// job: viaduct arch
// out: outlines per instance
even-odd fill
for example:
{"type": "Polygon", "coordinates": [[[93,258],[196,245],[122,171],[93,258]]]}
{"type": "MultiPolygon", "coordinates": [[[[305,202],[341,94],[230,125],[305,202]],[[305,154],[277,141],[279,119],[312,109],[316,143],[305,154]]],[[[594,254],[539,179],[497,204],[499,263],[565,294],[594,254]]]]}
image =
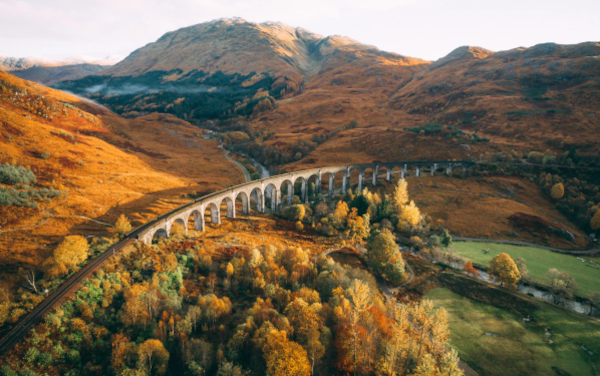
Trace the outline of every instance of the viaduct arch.
{"type": "Polygon", "coordinates": [[[225,215],[229,218],[236,218],[236,200],[240,199],[242,203],[242,212],[248,215],[251,205],[251,200],[256,201],[256,207],[259,212],[279,212],[284,206],[292,203],[294,185],[301,182],[301,202],[308,202],[308,189],[307,184],[313,179],[315,183],[315,193],[319,195],[323,175],[327,175],[329,180],[328,193],[329,197],[333,197],[336,192],[334,184],[334,178],[338,173],[342,173],[342,185],[339,193],[343,194],[350,188],[350,178],[352,171],[358,170],[358,189],[362,190],[364,185],[365,171],[372,170],[372,185],[377,185],[378,175],[385,173],[385,179],[390,182],[393,177],[393,172],[400,171],[400,178],[405,178],[409,170],[415,172],[415,176],[420,177],[423,169],[427,168],[432,176],[439,170],[444,170],[447,175],[451,174],[453,168],[459,167],[465,170],[476,163],[468,161],[430,161],[426,162],[405,162],[362,164],[324,167],[291,172],[245,183],[207,195],[174,210],[143,226],[136,231],[138,240],[150,245],[155,236],[164,237],[169,237],[174,223],[182,224],[186,232],[188,220],[193,220],[195,230],[204,231],[206,226],[204,213],[209,209],[212,224],[220,225],[221,221],[221,207],[224,202],[227,209],[225,215]],[[270,209],[266,208],[265,203],[266,199],[270,204],[270,209]],[[287,202],[282,202],[283,196],[287,196],[287,202]]]}

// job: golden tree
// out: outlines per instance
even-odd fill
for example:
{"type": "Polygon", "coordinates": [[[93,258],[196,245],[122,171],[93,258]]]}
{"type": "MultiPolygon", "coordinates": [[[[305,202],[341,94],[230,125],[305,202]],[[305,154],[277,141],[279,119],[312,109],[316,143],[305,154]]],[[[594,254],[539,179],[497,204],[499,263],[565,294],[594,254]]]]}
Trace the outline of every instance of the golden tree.
{"type": "Polygon", "coordinates": [[[347,239],[353,243],[361,241],[369,236],[369,224],[365,221],[363,217],[357,215],[357,208],[352,208],[352,210],[348,216],[346,222],[346,228],[345,235],[347,239]]]}
{"type": "Polygon", "coordinates": [[[505,284],[511,287],[515,287],[521,276],[518,269],[517,265],[509,255],[505,253],[502,253],[495,256],[490,262],[489,274],[494,277],[501,282],[501,286],[505,284]]]}
{"type": "Polygon", "coordinates": [[[399,179],[396,187],[392,197],[392,202],[394,206],[396,214],[400,215],[403,211],[405,206],[409,203],[409,197],[407,187],[407,183],[405,179],[399,179]]]}
{"type": "Polygon", "coordinates": [[[169,352],[165,348],[162,342],[156,339],[148,339],[138,347],[139,363],[138,367],[145,371],[147,375],[162,375],[166,373],[168,365],[168,361],[170,356],[169,352]]]}
{"type": "Polygon", "coordinates": [[[123,214],[121,214],[117,220],[113,229],[114,232],[120,237],[124,236],[132,230],[132,226],[127,217],[123,214]]]}
{"type": "Polygon", "coordinates": [[[594,230],[600,229],[600,209],[598,210],[597,210],[595,214],[591,220],[590,225],[593,231],[594,230]]]}
{"type": "Polygon", "coordinates": [[[347,206],[346,202],[340,200],[337,204],[333,214],[333,218],[338,225],[345,225],[345,221],[349,211],[348,204],[347,206]]]}
{"type": "Polygon", "coordinates": [[[551,197],[556,200],[563,198],[565,190],[563,184],[559,182],[552,187],[551,192],[551,197]]]}
{"type": "Polygon", "coordinates": [[[409,204],[405,206],[401,214],[400,213],[400,218],[408,223],[413,227],[416,227],[420,223],[421,219],[421,214],[419,208],[415,205],[414,201],[411,200],[409,204]]]}
{"type": "Polygon", "coordinates": [[[68,274],[69,272],[77,269],[79,265],[87,259],[89,246],[87,241],[84,237],[77,235],[67,236],[54,251],[53,255],[46,261],[49,267],[49,274],[52,276],[60,276],[68,274]]]}
{"type": "Polygon", "coordinates": [[[266,342],[263,348],[264,355],[267,365],[267,375],[278,376],[307,376],[311,374],[311,369],[306,350],[296,342],[289,341],[285,331],[272,330],[267,337],[266,342]]]}

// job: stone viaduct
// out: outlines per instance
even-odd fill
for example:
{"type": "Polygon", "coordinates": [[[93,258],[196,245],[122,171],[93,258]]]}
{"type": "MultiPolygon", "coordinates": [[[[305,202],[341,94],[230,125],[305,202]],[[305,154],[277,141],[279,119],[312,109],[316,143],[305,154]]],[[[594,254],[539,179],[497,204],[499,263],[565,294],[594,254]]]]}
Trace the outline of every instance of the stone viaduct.
{"type": "Polygon", "coordinates": [[[308,202],[307,185],[311,179],[315,182],[316,194],[320,193],[322,179],[328,179],[328,194],[331,198],[336,193],[344,194],[350,186],[350,176],[354,170],[358,170],[358,189],[362,190],[366,172],[371,169],[372,185],[377,185],[378,177],[385,172],[385,180],[392,181],[392,174],[400,174],[401,179],[414,173],[417,178],[426,172],[433,176],[437,171],[450,175],[454,167],[461,167],[465,172],[468,167],[476,163],[467,161],[442,161],[440,162],[406,162],[362,164],[316,168],[291,172],[245,183],[206,195],[157,218],[144,226],[137,233],[137,239],[147,244],[151,243],[154,237],[169,237],[173,223],[179,223],[187,231],[189,220],[193,217],[195,229],[201,231],[205,230],[205,211],[210,210],[211,223],[216,224],[221,224],[221,207],[224,201],[226,205],[226,216],[230,218],[236,218],[236,201],[241,201],[242,212],[248,215],[251,200],[255,200],[258,212],[263,212],[267,210],[265,203],[270,202],[270,212],[277,212],[287,205],[291,205],[293,197],[294,186],[297,182],[301,182],[301,201],[308,202]],[[342,177],[342,185],[336,190],[334,185],[335,178],[339,173],[342,177]],[[283,195],[287,196],[286,203],[282,202],[283,195]]]}

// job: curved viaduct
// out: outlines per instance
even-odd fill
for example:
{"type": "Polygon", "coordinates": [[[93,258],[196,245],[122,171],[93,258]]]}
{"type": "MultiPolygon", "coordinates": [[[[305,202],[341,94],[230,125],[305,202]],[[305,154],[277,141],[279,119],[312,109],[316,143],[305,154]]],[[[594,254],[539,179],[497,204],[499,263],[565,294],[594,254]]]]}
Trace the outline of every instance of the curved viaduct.
{"type": "Polygon", "coordinates": [[[143,227],[137,235],[137,239],[149,245],[155,236],[162,237],[169,237],[173,223],[179,223],[187,231],[187,223],[193,217],[195,230],[205,231],[205,212],[210,209],[210,217],[213,224],[221,224],[221,207],[226,205],[226,218],[236,218],[236,201],[241,201],[242,213],[248,214],[251,200],[255,201],[258,212],[266,212],[265,202],[269,202],[271,212],[277,212],[285,206],[292,203],[294,186],[297,182],[301,182],[301,201],[308,202],[307,185],[309,181],[314,180],[317,194],[320,193],[322,179],[328,179],[328,196],[333,197],[336,192],[343,194],[347,191],[350,185],[350,176],[356,169],[358,173],[358,187],[361,191],[364,184],[366,171],[371,170],[372,184],[377,185],[378,176],[385,170],[385,180],[390,181],[393,173],[400,173],[401,179],[412,173],[418,178],[425,171],[433,176],[437,171],[450,175],[453,168],[460,167],[464,170],[476,163],[465,161],[440,161],[436,162],[404,162],[348,165],[308,169],[277,175],[271,177],[242,184],[204,196],[191,203],[176,209],[162,216],[143,227]],[[335,176],[342,176],[342,187],[335,188],[335,176]],[[288,196],[286,202],[281,201],[284,195],[288,196]]]}

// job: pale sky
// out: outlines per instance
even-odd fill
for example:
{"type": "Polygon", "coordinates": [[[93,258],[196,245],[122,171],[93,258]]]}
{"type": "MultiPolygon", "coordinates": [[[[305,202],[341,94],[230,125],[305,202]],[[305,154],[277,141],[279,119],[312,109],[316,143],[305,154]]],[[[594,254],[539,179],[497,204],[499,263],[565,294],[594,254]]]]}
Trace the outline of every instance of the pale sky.
{"type": "Polygon", "coordinates": [[[570,44],[588,41],[600,41],[600,0],[344,0],[42,0],[0,0],[0,55],[18,57],[41,57],[55,59],[78,56],[93,60],[111,55],[124,57],[134,50],[157,39],[166,32],[218,18],[238,16],[253,22],[278,21],[324,35],[343,35],[390,52],[432,60],[442,57],[457,47],[465,45],[479,46],[496,51],[548,42],[570,44]]]}

